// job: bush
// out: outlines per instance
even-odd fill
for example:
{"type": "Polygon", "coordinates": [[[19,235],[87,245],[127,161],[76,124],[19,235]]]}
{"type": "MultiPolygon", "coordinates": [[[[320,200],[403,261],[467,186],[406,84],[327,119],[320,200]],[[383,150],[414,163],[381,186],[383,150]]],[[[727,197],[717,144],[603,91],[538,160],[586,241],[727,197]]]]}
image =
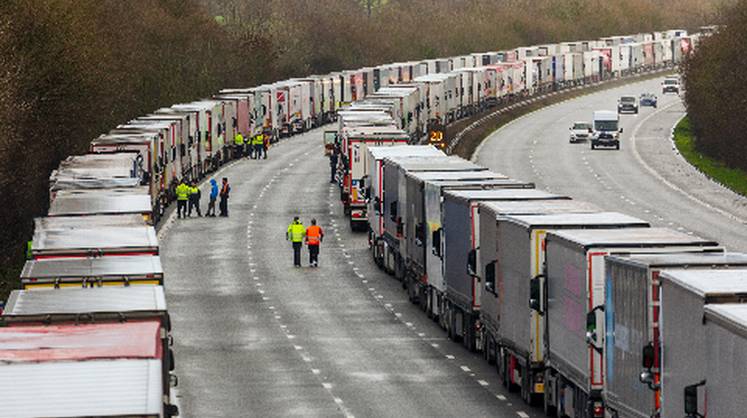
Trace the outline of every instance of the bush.
{"type": "Polygon", "coordinates": [[[747,130],[747,120],[745,106],[747,102],[747,73],[743,70],[747,64],[747,34],[744,30],[747,25],[747,2],[740,2],[725,13],[725,26],[717,33],[703,40],[693,56],[684,63],[683,76],[686,90],[685,97],[688,113],[695,139],[695,148],[700,152],[733,168],[747,169],[747,142],[744,137],[747,130]]]}

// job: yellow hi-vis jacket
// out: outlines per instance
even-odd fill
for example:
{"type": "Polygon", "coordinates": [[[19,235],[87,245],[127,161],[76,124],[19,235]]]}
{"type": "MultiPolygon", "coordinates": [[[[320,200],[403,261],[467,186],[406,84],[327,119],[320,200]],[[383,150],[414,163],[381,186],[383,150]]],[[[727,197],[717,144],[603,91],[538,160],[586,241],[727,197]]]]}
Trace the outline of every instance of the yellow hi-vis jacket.
{"type": "Polygon", "coordinates": [[[253,139],[252,143],[255,145],[262,145],[263,143],[263,134],[257,134],[253,139]]]}
{"type": "Polygon", "coordinates": [[[184,183],[180,183],[177,187],[176,190],[177,200],[184,201],[188,200],[191,190],[190,186],[188,186],[184,183]]]}
{"type": "Polygon", "coordinates": [[[287,239],[293,242],[303,242],[304,237],[306,231],[304,225],[300,222],[293,222],[288,226],[287,233],[287,239]]]}
{"type": "Polygon", "coordinates": [[[234,139],[235,143],[235,145],[244,145],[244,139],[241,133],[237,133],[234,139]]]}

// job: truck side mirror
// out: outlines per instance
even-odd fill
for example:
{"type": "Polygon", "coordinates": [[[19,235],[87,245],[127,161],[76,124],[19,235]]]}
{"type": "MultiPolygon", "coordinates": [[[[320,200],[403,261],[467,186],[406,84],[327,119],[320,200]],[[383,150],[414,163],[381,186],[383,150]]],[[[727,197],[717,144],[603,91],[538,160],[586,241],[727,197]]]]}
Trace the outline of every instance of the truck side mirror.
{"type": "Polygon", "coordinates": [[[374,200],[374,209],[377,214],[380,214],[380,211],[381,201],[379,197],[375,197],[374,200]]]}
{"type": "Polygon", "coordinates": [[[493,260],[485,266],[485,274],[484,272],[485,280],[485,286],[487,290],[494,293],[495,292],[496,272],[496,268],[497,260],[493,260]]]}
{"type": "Polygon", "coordinates": [[[645,369],[651,369],[654,364],[654,348],[652,342],[643,347],[642,352],[642,367],[645,369]]]}
{"type": "Polygon", "coordinates": [[[476,276],[476,255],[477,257],[476,249],[473,249],[469,251],[467,259],[467,273],[471,276],[476,276]]]}
{"type": "Polygon", "coordinates": [[[168,350],[169,362],[169,371],[174,371],[175,367],[175,359],[174,353],[172,349],[170,349],[168,350]]]}
{"type": "Polygon", "coordinates": [[[623,133],[623,128],[620,128],[619,131],[619,133],[623,133]]]}
{"type": "Polygon", "coordinates": [[[595,346],[596,342],[596,313],[593,309],[592,311],[587,313],[586,320],[586,340],[587,344],[595,346]]]}
{"type": "Polygon", "coordinates": [[[529,303],[530,309],[542,314],[544,310],[542,305],[541,284],[541,276],[537,276],[530,280],[530,296],[529,303]]]}
{"type": "Polygon", "coordinates": [[[433,255],[434,255],[440,258],[441,256],[441,243],[442,229],[440,228],[432,232],[432,244],[433,246],[432,251],[433,255]]]}
{"type": "Polygon", "coordinates": [[[395,222],[396,222],[397,216],[397,201],[394,201],[390,203],[390,219],[395,222]]]}
{"type": "Polygon", "coordinates": [[[684,407],[685,413],[687,418],[696,417],[705,417],[698,412],[698,387],[705,385],[706,381],[704,380],[698,383],[684,387],[684,407]]]}

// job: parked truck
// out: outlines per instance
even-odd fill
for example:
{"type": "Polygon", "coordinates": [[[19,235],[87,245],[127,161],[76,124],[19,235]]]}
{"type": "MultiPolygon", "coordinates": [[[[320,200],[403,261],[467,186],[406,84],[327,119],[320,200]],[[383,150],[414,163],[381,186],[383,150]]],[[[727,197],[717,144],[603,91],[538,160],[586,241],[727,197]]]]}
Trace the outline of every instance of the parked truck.
{"type": "Polygon", "coordinates": [[[386,259],[385,269],[393,273],[397,279],[404,281],[406,270],[404,248],[405,209],[408,204],[406,181],[407,172],[447,172],[486,171],[488,169],[458,157],[451,156],[438,158],[427,157],[409,158],[386,158],[384,164],[384,204],[384,229],[383,240],[388,252],[394,256],[391,260],[386,259]]]}
{"type": "Polygon", "coordinates": [[[372,249],[372,256],[377,265],[383,267],[385,258],[393,258],[387,254],[383,239],[385,227],[384,216],[384,163],[386,158],[390,157],[394,158],[421,157],[445,157],[444,153],[431,146],[420,146],[415,145],[411,146],[367,147],[366,182],[368,189],[367,212],[369,223],[369,242],[372,249]]]}
{"type": "Polygon", "coordinates": [[[604,385],[604,325],[603,316],[605,292],[605,256],[618,253],[654,253],[699,252],[717,247],[717,243],[665,228],[625,228],[609,230],[565,230],[549,232],[546,237],[546,251],[545,296],[534,309],[545,316],[545,372],[544,385],[546,410],[560,409],[559,413],[574,417],[603,417],[605,412],[602,390],[604,385]]]}
{"type": "Polygon", "coordinates": [[[146,187],[135,187],[133,188],[120,188],[104,190],[62,190],[57,192],[55,199],[51,204],[48,213],[50,217],[65,216],[108,215],[139,214],[144,220],[152,225],[154,217],[149,194],[146,187]]]}
{"type": "MultiPolygon", "coordinates": [[[[555,214],[509,215],[497,221],[497,254],[480,253],[484,256],[493,257],[494,287],[499,303],[497,340],[499,373],[506,385],[519,387],[523,400],[529,404],[539,404],[543,397],[544,389],[544,374],[545,318],[542,310],[538,309],[544,297],[542,290],[545,286],[545,238],[548,232],[570,229],[579,230],[603,230],[624,228],[649,227],[648,223],[640,219],[614,212],[570,213],[555,214]]],[[[492,237],[481,236],[480,247],[482,242],[492,237]]]]}
{"type": "Polygon", "coordinates": [[[488,171],[412,172],[406,174],[407,200],[408,204],[404,206],[405,234],[404,247],[406,273],[405,278],[406,286],[411,301],[420,304],[421,308],[427,312],[430,317],[439,317],[443,309],[444,296],[446,288],[441,269],[441,259],[437,256],[441,244],[433,240],[434,236],[438,239],[438,232],[441,228],[441,204],[443,193],[448,190],[479,190],[511,188],[534,188],[534,184],[508,178],[504,175],[488,171]]]}
{"type": "Polygon", "coordinates": [[[132,226],[128,225],[99,225],[92,223],[81,226],[78,217],[60,217],[57,224],[53,227],[47,227],[37,221],[31,248],[32,258],[37,259],[68,257],[97,257],[113,255],[158,255],[158,243],[154,227],[147,225],[132,226]]]}
{"type": "MultiPolygon", "coordinates": [[[[706,356],[708,366],[705,371],[705,388],[707,399],[707,405],[704,415],[710,417],[736,417],[742,415],[747,409],[747,399],[744,395],[743,385],[747,378],[747,374],[743,366],[747,357],[747,304],[710,304],[705,307],[705,326],[707,346],[706,356]]],[[[684,405],[698,405],[697,392],[690,388],[689,393],[685,394],[684,405]]],[[[691,413],[686,406],[684,413],[691,413]]]]}
{"type": "Polygon", "coordinates": [[[38,417],[45,416],[68,417],[169,417],[178,415],[178,409],[170,403],[169,386],[164,384],[164,375],[168,375],[172,356],[168,353],[168,337],[159,320],[143,320],[123,322],[85,323],[80,320],[55,324],[14,324],[0,329],[0,390],[4,394],[0,417],[38,417]]]}
{"type": "Polygon", "coordinates": [[[363,231],[368,230],[368,221],[366,204],[368,185],[364,183],[366,179],[366,174],[368,170],[366,166],[366,149],[370,146],[383,146],[406,145],[410,137],[404,132],[396,128],[388,127],[357,127],[342,131],[342,144],[345,155],[345,161],[343,181],[349,191],[344,202],[350,214],[350,225],[352,230],[363,231]]]}
{"type": "Polygon", "coordinates": [[[476,338],[478,332],[480,304],[480,296],[482,288],[477,270],[479,263],[477,250],[480,245],[480,219],[478,215],[479,202],[488,201],[517,201],[559,199],[570,199],[565,196],[558,195],[535,189],[498,189],[496,190],[451,190],[444,193],[442,209],[442,231],[436,239],[440,239],[442,248],[439,254],[443,259],[443,269],[446,281],[446,301],[443,316],[449,337],[453,340],[461,340],[467,348],[473,351],[477,349],[476,338]]]}
{"type": "Polygon", "coordinates": [[[660,334],[659,275],[664,269],[683,268],[691,270],[747,268],[747,254],[715,252],[697,253],[609,255],[606,259],[605,302],[605,342],[607,379],[605,379],[605,403],[610,415],[646,418],[652,416],[660,409],[661,401],[660,391],[661,377],[660,334]],[[649,364],[643,365],[644,356],[649,364]],[[645,379],[640,381],[643,372],[645,379]]]}
{"type": "MultiPolygon", "coordinates": [[[[712,359],[706,356],[709,348],[714,342],[707,340],[703,322],[705,306],[726,303],[747,303],[747,270],[705,270],[673,269],[662,271],[659,277],[661,281],[660,297],[661,311],[660,331],[661,335],[661,406],[660,417],[665,418],[680,418],[684,416],[705,416],[706,404],[710,404],[711,400],[706,398],[704,387],[707,370],[712,366],[712,359]],[[688,391],[691,395],[700,392],[701,396],[696,396],[699,402],[689,402],[685,407],[685,395],[688,391]]],[[[735,369],[743,368],[744,364],[732,364],[735,369]]],[[[707,415],[715,417],[723,415],[707,415]]]]}
{"type": "Polygon", "coordinates": [[[33,260],[28,260],[25,264],[20,276],[23,289],[60,288],[80,288],[139,285],[143,284],[154,285],[163,285],[164,275],[159,256],[142,255],[140,256],[131,256],[80,258],[57,258],[33,260]]]}

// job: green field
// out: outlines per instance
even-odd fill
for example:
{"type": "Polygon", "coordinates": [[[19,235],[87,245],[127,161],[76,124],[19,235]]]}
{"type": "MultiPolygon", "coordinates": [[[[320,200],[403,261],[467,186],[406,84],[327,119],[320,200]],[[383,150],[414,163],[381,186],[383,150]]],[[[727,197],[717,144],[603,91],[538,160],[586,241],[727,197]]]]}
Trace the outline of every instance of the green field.
{"type": "Polygon", "coordinates": [[[689,163],[693,165],[707,176],[720,183],[739,194],[747,196],[747,172],[740,169],[731,168],[716,160],[702,154],[695,149],[695,139],[692,132],[689,119],[685,117],[677,125],[674,132],[674,141],[679,151],[689,163]]]}

